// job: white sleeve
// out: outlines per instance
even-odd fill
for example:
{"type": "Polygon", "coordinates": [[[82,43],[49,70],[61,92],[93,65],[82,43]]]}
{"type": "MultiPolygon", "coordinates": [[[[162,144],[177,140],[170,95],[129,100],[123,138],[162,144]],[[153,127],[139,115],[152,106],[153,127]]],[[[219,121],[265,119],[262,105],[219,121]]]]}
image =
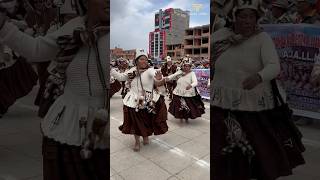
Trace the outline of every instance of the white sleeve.
{"type": "Polygon", "coordinates": [[[148,71],[149,76],[154,77],[156,73],[157,70],[153,68],[149,68],[148,71]]]}
{"type": "Polygon", "coordinates": [[[4,26],[0,31],[0,43],[9,46],[11,49],[27,59],[29,61],[33,62],[37,62],[48,61],[48,59],[53,59],[53,57],[55,57],[59,50],[55,37],[49,34],[49,35],[42,37],[33,38],[33,37],[27,34],[20,31],[19,30],[16,26],[11,23],[7,22],[4,26]]]}
{"type": "Polygon", "coordinates": [[[176,71],[175,73],[168,76],[166,77],[170,80],[173,80],[175,78],[179,75],[183,73],[181,70],[176,71]]]}
{"type": "Polygon", "coordinates": [[[110,76],[111,76],[118,80],[119,81],[124,81],[128,80],[128,76],[126,72],[124,73],[117,72],[113,67],[110,72],[110,76]]]}
{"type": "Polygon", "coordinates": [[[196,87],[198,84],[197,78],[194,72],[190,72],[192,73],[191,76],[191,81],[192,81],[191,85],[192,87],[196,87]]]}
{"type": "Polygon", "coordinates": [[[258,73],[261,77],[263,81],[269,81],[277,77],[280,72],[280,66],[279,57],[276,50],[275,46],[270,36],[265,33],[263,33],[264,37],[263,35],[261,50],[261,55],[262,61],[264,68],[259,72],[258,73]]]}

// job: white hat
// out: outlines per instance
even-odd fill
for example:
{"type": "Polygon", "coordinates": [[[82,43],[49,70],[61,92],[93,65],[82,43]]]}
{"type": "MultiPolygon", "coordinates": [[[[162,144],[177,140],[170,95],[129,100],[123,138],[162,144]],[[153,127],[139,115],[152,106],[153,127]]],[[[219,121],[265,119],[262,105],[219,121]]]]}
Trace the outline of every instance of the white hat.
{"type": "Polygon", "coordinates": [[[171,61],[171,57],[169,56],[167,56],[166,59],[167,62],[171,61]]]}
{"type": "Polygon", "coordinates": [[[191,59],[192,58],[184,57],[182,63],[184,65],[191,65],[192,64],[191,59]]]}
{"type": "Polygon", "coordinates": [[[137,49],[136,51],[135,60],[134,58],[134,63],[137,61],[140,56],[146,56],[148,59],[148,54],[142,49],[137,49]]]}
{"type": "Polygon", "coordinates": [[[137,49],[136,52],[135,59],[137,59],[139,57],[143,55],[147,57],[148,57],[148,54],[143,50],[145,49],[137,49]]]}
{"type": "Polygon", "coordinates": [[[236,5],[233,9],[233,21],[235,21],[235,14],[238,10],[247,9],[252,9],[257,11],[259,16],[261,17],[262,16],[265,14],[265,9],[263,7],[263,1],[261,0],[236,0],[236,5]]]}

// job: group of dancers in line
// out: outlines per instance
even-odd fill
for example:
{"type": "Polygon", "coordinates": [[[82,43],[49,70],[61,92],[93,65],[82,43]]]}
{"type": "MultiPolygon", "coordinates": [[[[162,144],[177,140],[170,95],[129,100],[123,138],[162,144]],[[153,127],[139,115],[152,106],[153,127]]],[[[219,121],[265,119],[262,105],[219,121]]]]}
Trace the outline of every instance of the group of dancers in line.
{"type": "Polygon", "coordinates": [[[149,136],[153,135],[160,135],[166,133],[168,129],[167,121],[168,117],[168,112],[182,123],[184,119],[187,124],[189,119],[195,119],[202,116],[205,112],[204,104],[196,88],[198,82],[195,74],[191,69],[192,65],[191,58],[185,57],[180,68],[172,64],[171,56],[166,56],[166,63],[159,69],[150,65],[147,54],[143,51],[137,51],[135,58],[133,62],[134,66],[129,69],[127,60],[120,58],[117,63],[117,67],[111,68],[110,74],[110,78],[111,97],[122,88],[121,92],[123,99],[123,112],[124,118],[123,123],[118,129],[124,134],[130,134],[134,135],[135,143],[133,149],[135,151],[140,151],[140,136],[142,136],[144,145],[149,144],[149,136]],[[170,102],[168,110],[165,103],[165,96],[169,95],[170,102]]]}

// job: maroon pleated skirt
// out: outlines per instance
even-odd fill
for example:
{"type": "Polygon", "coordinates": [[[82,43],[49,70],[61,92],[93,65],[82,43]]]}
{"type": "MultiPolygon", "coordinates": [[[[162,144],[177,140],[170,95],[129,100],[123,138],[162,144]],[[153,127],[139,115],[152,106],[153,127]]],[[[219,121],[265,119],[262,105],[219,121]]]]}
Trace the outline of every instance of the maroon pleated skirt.
{"type": "Polygon", "coordinates": [[[7,68],[0,70],[0,113],[3,114],[7,111],[10,106],[18,99],[22,97],[27,95],[37,83],[37,75],[33,68],[32,68],[31,64],[27,63],[23,58],[19,58],[13,65],[7,68]]]}
{"type": "Polygon", "coordinates": [[[280,119],[269,119],[267,115],[262,111],[260,112],[230,111],[211,106],[212,116],[212,128],[210,132],[212,133],[211,149],[212,157],[212,175],[213,179],[222,180],[248,180],[252,178],[262,180],[274,180],[281,176],[287,176],[292,174],[292,169],[299,165],[304,164],[305,162],[302,154],[305,150],[301,140],[302,136],[301,134],[292,121],[280,119]],[[227,139],[228,133],[228,129],[226,125],[225,120],[230,114],[232,112],[232,114],[240,125],[245,136],[255,153],[253,157],[249,158],[243,152],[241,148],[237,147],[230,153],[226,154],[223,153],[223,149],[228,146],[230,147],[230,143],[227,139]]]}
{"type": "Polygon", "coordinates": [[[153,134],[156,135],[164,134],[168,131],[167,120],[167,110],[164,97],[162,95],[157,102],[155,108],[155,110],[156,114],[150,113],[145,109],[137,111],[133,108],[132,108],[125,106],[123,108],[124,117],[124,121],[123,123],[119,128],[120,131],[125,134],[132,134],[145,137],[150,136],[153,134]]]}
{"type": "Polygon", "coordinates": [[[122,86],[120,82],[117,80],[114,81],[114,82],[110,84],[110,90],[111,88],[110,94],[110,98],[116,93],[121,90],[122,86]]]}
{"type": "Polygon", "coordinates": [[[173,95],[173,98],[169,105],[169,110],[168,110],[175,118],[184,119],[195,119],[202,116],[205,112],[205,109],[203,101],[201,99],[200,95],[199,95],[192,97],[183,97],[175,95],[173,95]],[[188,106],[188,111],[187,109],[182,107],[181,101],[181,97],[185,101],[187,106],[188,106]]]}
{"type": "Polygon", "coordinates": [[[109,168],[110,157],[110,153],[109,149],[105,150],[95,150],[91,159],[89,160],[85,160],[81,159],[80,154],[81,147],[77,146],[73,146],[65,144],[62,144],[47,137],[43,137],[42,151],[43,157],[43,180],[106,180],[110,178],[109,168]]]}

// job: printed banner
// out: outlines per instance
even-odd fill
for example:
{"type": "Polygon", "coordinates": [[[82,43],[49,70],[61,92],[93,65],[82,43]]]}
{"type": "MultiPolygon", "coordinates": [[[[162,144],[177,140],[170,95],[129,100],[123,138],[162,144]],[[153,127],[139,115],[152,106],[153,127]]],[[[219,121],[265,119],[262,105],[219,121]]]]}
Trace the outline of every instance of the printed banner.
{"type": "Polygon", "coordinates": [[[281,72],[278,78],[285,89],[287,94],[287,99],[290,106],[295,109],[311,111],[316,112],[320,112],[320,93],[315,91],[310,82],[311,73],[315,62],[320,58],[320,27],[304,24],[286,24],[281,25],[264,25],[263,28],[272,38],[275,44],[281,61],[281,72]]]}
{"type": "Polygon", "coordinates": [[[210,88],[208,88],[208,81],[210,78],[210,69],[193,69],[193,72],[195,72],[198,82],[198,86],[197,87],[198,91],[202,98],[206,99],[210,99],[210,88]]]}

